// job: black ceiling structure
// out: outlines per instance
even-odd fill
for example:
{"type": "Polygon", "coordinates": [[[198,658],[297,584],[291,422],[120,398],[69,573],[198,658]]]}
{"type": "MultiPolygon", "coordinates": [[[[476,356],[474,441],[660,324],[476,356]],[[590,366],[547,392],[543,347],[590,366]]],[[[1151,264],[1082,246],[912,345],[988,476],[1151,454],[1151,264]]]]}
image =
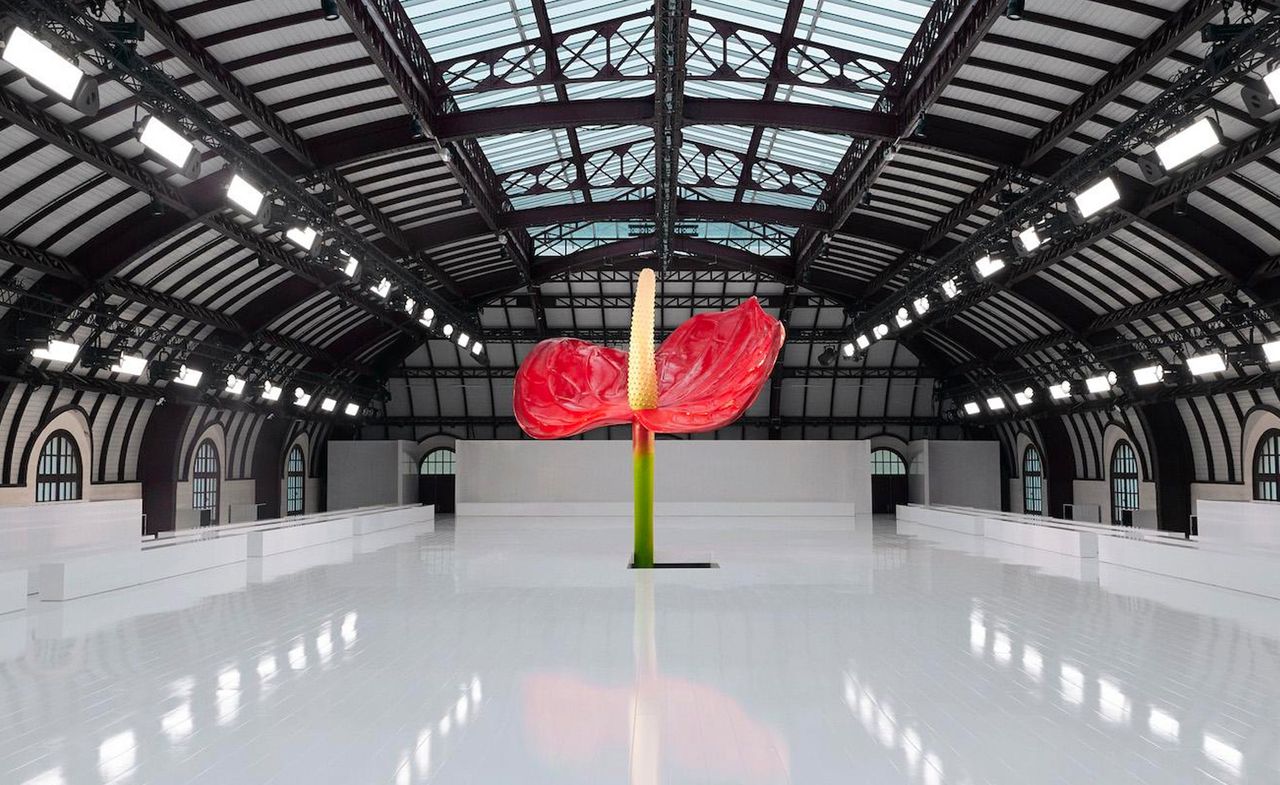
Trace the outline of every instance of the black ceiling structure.
{"type": "MultiPolygon", "coordinates": [[[[32,360],[21,337],[31,330],[243,378],[300,385],[319,394],[298,412],[313,416],[325,395],[373,406],[369,423],[418,435],[445,426],[480,435],[510,435],[510,373],[538,339],[563,334],[622,344],[634,270],[660,268],[660,328],[754,295],[789,326],[790,340],[769,388],[740,429],[742,435],[940,434],[942,429],[1231,393],[1274,396],[1274,372],[1256,359],[1256,345],[1280,334],[1280,115],[1253,116],[1240,98],[1241,82],[1265,69],[1278,24],[1270,4],[1192,0],[1029,2],[1020,21],[1005,17],[1005,0],[606,2],[590,9],[557,0],[475,1],[464,16],[423,0],[337,0],[338,20],[327,19],[318,2],[0,0],[3,15],[76,56],[102,96],[97,114],[85,116],[0,65],[0,323],[11,336],[1,370],[7,379],[134,392],[139,383],[103,368],[32,360]],[[1055,212],[1082,179],[1111,172],[1123,197],[1117,207],[981,283],[962,271],[1034,210],[1055,212]],[[1210,380],[1176,376],[1148,393],[1122,381],[1108,397],[1008,408],[964,420],[961,405],[1111,368],[1121,376],[1146,363],[1174,366],[1200,351],[1223,351],[1230,367],[1210,380]],[[1216,119],[1223,146],[1155,185],[1143,178],[1140,160],[1163,133],[1203,115],[1216,119]],[[323,225],[328,252],[310,255],[284,238],[288,224],[254,222],[225,201],[231,175],[253,179],[287,220],[323,225]],[[163,167],[136,141],[135,122],[152,114],[179,118],[203,159],[195,179],[163,167]],[[933,296],[931,312],[865,350],[830,354],[924,293],[933,296]],[[1253,24],[1235,43],[1202,42],[1204,25],[1229,20],[1253,24]],[[963,294],[944,303],[936,284],[956,274],[963,294]],[[362,260],[361,277],[345,276],[338,247],[362,260]],[[142,36],[122,41],[117,19],[135,22],[142,36]],[[484,345],[480,354],[457,345],[457,332],[484,345]],[[385,277],[390,296],[370,291],[385,277]]],[[[229,406],[234,398],[215,388],[167,393],[229,406]]]]}

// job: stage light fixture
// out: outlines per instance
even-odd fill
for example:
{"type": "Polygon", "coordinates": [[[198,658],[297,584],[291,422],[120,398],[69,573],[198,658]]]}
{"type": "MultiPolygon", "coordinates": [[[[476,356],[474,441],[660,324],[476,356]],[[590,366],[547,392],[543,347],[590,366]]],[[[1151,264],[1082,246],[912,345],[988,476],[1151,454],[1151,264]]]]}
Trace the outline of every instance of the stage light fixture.
{"type": "Polygon", "coordinates": [[[472,345],[471,352],[474,356],[478,356],[482,354],[483,350],[483,345],[480,341],[475,341],[472,345]]]}
{"type": "Polygon", "coordinates": [[[390,293],[391,283],[387,278],[382,278],[377,285],[370,287],[370,290],[381,298],[386,299],[390,293]]]}
{"type": "Polygon", "coordinates": [[[174,382],[189,387],[197,387],[203,377],[203,371],[183,364],[179,368],[178,372],[173,379],[174,382]]]}
{"type": "Polygon", "coordinates": [[[282,387],[269,381],[265,381],[262,387],[261,398],[267,401],[278,401],[282,392],[282,387]]]}
{"type": "Polygon", "coordinates": [[[1,59],[19,70],[38,88],[62,100],[84,115],[91,116],[98,114],[99,98],[96,80],[90,78],[74,64],[22,28],[15,26],[7,38],[1,59]]]}
{"type": "Polygon", "coordinates": [[[1034,388],[1028,387],[1022,391],[1015,393],[1015,403],[1020,407],[1024,407],[1032,404],[1035,396],[1034,388]]]}
{"type": "Polygon", "coordinates": [[[904,306],[898,309],[895,314],[895,322],[898,328],[904,328],[912,323],[909,310],[904,306]]]}
{"type": "Polygon", "coordinates": [[[296,387],[294,391],[294,404],[300,407],[304,407],[308,405],[311,399],[311,395],[305,391],[302,387],[296,387]]]}
{"type": "Polygon", "coordinates": [[[1015,236],[1014,241],[1015,248],[1020,256],[1028,256],[1034,252],[1044,243],[1035,226],[1031,226],[1024,229],[1015,236]]]}
{"type": "Polygon", "coordinates": [[[1117,203],[1121,198],[1115,181],[1110,175],[1101,179],[1075,196],[1069,207],[1073,219],[1078,223],[1082,223],[1109,207],[1117,203]]]}
{"type": "Polygon", "coordinates": [[[885,323],[881,323],[874,326],[872,332],[876,340],[882,339],[888,335],[890,327],[885,323]]]}
{"type": "Polygon", "coordinates": [[[310,252],[315,246],[319,233],[312,226],[301,226],[289,229],[286,233],[286,238],[291,242],[302,250],[310,252]]]}
{"type": "Polygon", "coordinates": [[[853,343],[846,343],[841,346],[841,353],[847,358],[852,358],[857,350],[853,343]]]}
{"type": "Polygon", "coordinates": [[[404,308],[405,312],[411,316],[415,313],[416,309],[416,301],[410,297],[405,300],[404,308]]]}
{"type": "Polygon", "coordinates": [[[943,282],[941,289],[945,299],[950,300],[954,299],[960,294],[959,284],[955,278],[951,278],[943,282]]]}
{"type": "Polygon", "coordinates": [[[928,296],[922,296],[913,300],[913,309],[917,316],[923,317],[929,311],[931,304],[928,296]]]}
{"type": "Polygon", "coordinates": [[[826,367],[833,365],[836,360],[837,354],[836,350],[834,346],[826,346],[820,353],[817,358],[820,365],[826,367]]]}
{"type": "Polygon", "coordinates": [[[442,331],[445,337],[451,337],[454,332],[455,328],[452,324],[447,323],[442,327],[442,331]]]}
{"type": "Polygon", "coordinates": [[[340,251],[340,255],[345,261],[343,268],[343,272],[349,279],[355,279],[359,271],[360,263],[358,259],[344,251],[340,251]]]}
{"type": "Polygon", "coordinates": [[[332,412],[335,410],[337,403],[335,399],[326,397],[321,401],[320,408],[326,412],[332,412]]]}
{"type": "Polygon", "coordinates": [[[230,202],[247,214],[256,218],[260,223],[265,224],[269,223],[270,206],[267,202],[265,193],[238,174],[234,174],[227,187],[226,196],[230,202]]]}
{"type": "Polygon", "coordinates": [[[1003,398],[997,396],[986,399],[987,409],[993,412],[1000,411],[1006,409],[1006,404],[1003,398]]]}
{"type": "Polygon", "coordinates": [[[1226,368],[1225,357],[1219,353],[1210,353],[1204,355],[1194,356],[1186,358],[1186,364],[1191,374],[1195,376],[1204,376],[1224,372],[1226,368]]]}
{"type": "Polygon", "coordinates": [[[1008,0],[1006,5],[1005,18],[1015,21],[1019,21],[1023,19],[1025,4],[1025,0],[1008,0]]]}
{"type": "Polygon", "coordinates": [[[228,374],[224,390],[228,394],[239,396],[243,393],[246,385],[246,381],[234,374],[228,374]]]}
{"type": "Polygon", "coordinates": [[[872,341],[866,334],[859,334],[855,340],[855,342],[860,349],[865,350],[871,345],[872,341]]]}
{"type": "Polygon", "coordinates": [[[464,332],[460,332],[456,340],[458,346],[464,349],[469,345],[471,339],[469,335],[464,332]]]}
{"type": "Polygon", "coordinates": [[[1243,82],[1240,95],[1251,117],[1255,119],[1262,119],[1280,107],[1280,67],[1269,72],[1261,79],[1250,79],[1243,82]]]}
{"type": "Polygon", "coordinates": [[[146,359],[138,356],[127,355],[121,354],[117,362],[111,366],[110,371],[114,373],[136,377],[142,375],[145,371],[147,367],[147,363],[146,359]]]}
{"type": "Polygon", "coordinates": [[[358,415],[360,411],[360,406],[356,403],[350,402],[345,405],[344,412],[347,416],[354,416],[358,415]]]}
{"type": "Polygon", "coordinates": [[[201,163],[200,155],[194,144],[176,130],[152,114],[145,118],[136,126],[135,131],[139,142],[157,157],[188,179],[197,179],[200,173],[201,163]]]}
{"type": "Polygon", "coordinates": [[[1280,364],[1280,339],[1263,344],[1262,349],[1264,357],[1269,364],[1280,364]]]}
{"type": "Polygon", "coordinates": [[[1158,384],[1163,381],[1165,374],[1165,369],[1163,365],[1158,364],[1134,369],[1133,374],[1135,383],[1139,386],[1147,386],[1158,384]]]}
{"type": "Polygon", "coordinates": [[[964,410],[967,415],[975,415],[979,414],[981,410],[979,404],[975,401],[969,401],[964,404],[964,410]]]}
{"type": "Polygon", "coordinates": [[[1071,393],[1071,383],[1065,380],[1049,387],[1049,392],[1052,399],[1057,400],[1061,400],[1070,397],[1071,393]]]}
{"type": "Polygon", "coordinates": [[[1154,150],[1162,167],[1167,172],[1175,169],[1222,144],[1221,129],[1212,117],[1204,117],[1179,131],[1155,146],[1154,150]]]}
{"type": "Polygon", "coordinates": [[[31,355],[34,359],[60,363],[70,363],[74,361],[81,350],[81,345],[74,342],[56,339],[50,339],[45,346],[32,349],[31,355]]]}
{"type": "Polygon", "coordinates": [[[1001,259],[988,255],[977,260],[974,265],[974,269],[976,274],[980,280],[988,278],[1000,271],[1005,267],[1005,263],[1001,259]]]}
{"type": "Polygon", "coordinates": [[[1094,394],[1100,394],[1109,392],[1114,384],[1118,381],[1117,376],[1113,371],[1108,373],[1097,375],[1086,379],[1086,388],[1089,393],[1094,394]]]}
{"type": "Polygon", "coordinates": [[[433,324],[435,317],[435,313],[433,308],[427,306],[424,310],[420,319],[419,320],[422,325],[429,327],[433,324]]]}
{"type": "Polygon", "coordinates": [[[336,0],[321,0],[320,5],[323,16],[326,21],[336,21],[340,19],[340,15],[336,0]]]}

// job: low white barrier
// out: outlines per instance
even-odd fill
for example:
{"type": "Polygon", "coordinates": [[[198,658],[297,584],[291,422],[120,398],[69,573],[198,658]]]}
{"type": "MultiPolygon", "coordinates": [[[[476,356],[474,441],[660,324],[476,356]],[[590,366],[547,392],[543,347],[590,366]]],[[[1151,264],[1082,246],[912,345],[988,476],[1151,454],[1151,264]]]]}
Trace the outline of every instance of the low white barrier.
{"type": "Polygon", "coordinates": [[[1203,540],[1211,540],[1226,543],[1280,547],[1280,502],[1198,500],[1196,510],[1199,537],[1203,540]]]}
{"type": "Polygon", "coordinates": [[[339,518],[312,523],[283,526],[261,530],[253,530],[246,535],[248,557],[263,557],[352,537],[354,532],[352,518],[339,518]]]}
{"type": "Polygon", "coordinates": [[[42,564],[39,569],[38,584],[41,601],[63,601],[203,570],[240,561],[245,558],[245,543],[239,538],[211,538],[197,541],[161,545],[144,550],[108,552],[68,559],[60,562],[42,564]]]}
{"type": "Polygon", "coordinates": [[[341,512],[185,532],[134,551],[120,550],[99,551],[40,565],[36,582],[42,600],[62,601],[192,573],[344,539],[368,532],[375,533],[411,524],[434,526],[434,508],[413,506],[368,508],[345,513],[341,512]]]}
{"type": "Polygon", "coordinates": [[[0,572],[0,614],[23,610],[27,607],[28,583],[28,571],[24,569],[13,569],[0,572]]]}
{"type": "Polygon", "coordinates": [[[917,525],[927,526],[1076,557],[1083,560],[1096,558],[1099,562],[1239,591],[1280,598],[1280,550],[1263,546],[1243,547],[1233,544],[1190,541],[1174,535],[1126,527],[1114,527],[974,509],[907,506],[898,508],[898,519],[917,525]]]}

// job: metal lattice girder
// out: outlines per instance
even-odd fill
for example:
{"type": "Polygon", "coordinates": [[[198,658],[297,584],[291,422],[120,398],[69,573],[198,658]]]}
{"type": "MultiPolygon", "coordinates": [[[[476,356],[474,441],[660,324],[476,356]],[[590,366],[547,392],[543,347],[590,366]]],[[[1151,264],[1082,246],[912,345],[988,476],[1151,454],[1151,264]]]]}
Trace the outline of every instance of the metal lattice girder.
{"type": "MultiPolygon", "coordinates": [[[[626,345],[630,335],[628,326],[617,328],[577,328],[569,330],[549,330],[547,337],[572,337],[593,342],[626,345]]],[[[790,331],[786,337],[789,344],[827,344],[836,345],[848,339],[842,329],[801,329],[790,331]]],[[[491,345],[497,342],[536,343],[539,339],[537,331],[531,328],[494,328],[486,335],[491,345]]],[[[655,334],[657,339],[665,338],[675,327],[658,329],[655,334]]]]}
{"type": "MultiPolygon", "coordinates": [[[[891,367],[784,367],[779,374],[785,379],[932,379],[933,375],[924,368],[891,367]]],[[[441,367],[402,367],[394,371],[394,377],[416,379],[513,379],[519,368],[490,366],[485,368],[441,367]]]]}
{"type": "MultiPolygon", "coordinates": [[[[631,265],[637,269],[643,266],[655,267],[660,246],[656,237],[649,235],[603,244],[565,256],[542,259],[535,267],[535,280],[542,282],[575,270],[592,269],[606,264],[621,267],[631,265]]],[[[746,269],[758,274],[786,282],[783,277],[789,276],[790,266],[785,258],[762,257],[742,250],[706,240],[684,237],[674,237],[669,247],[678,254],[672,262],[676,265],[695,257],[703,263],[721,264],[728,269],[746,269]]]]}
{"type": "MultiPolygon", "coordinates": [[[[1155,188],[1149,188],[1131,179],[1126,179],[1121,186],[1132,204],[1126,209],[1117,209],[1094,221],[1046,244],[1049,248],[1014,269],[1011,276],[1005,281],[976,284],[966,293],[940,307],[927,323],[917,323],[904,329],[908,333],[931,325],[987,299],[997,293],[1036,276],[1040,272],[1084,249],[1116,231],[1169,206],[1183,194],[1195,190],[1275,151],[1280,149],[1280,122],[1274,122],[1249,138],[1229,146],[1214,156],[1202,160],[1177,176],[1170,178],[1155,188]]],[[[1243,280],[1225,270],[1220,270],[1225,278],[1255,299],[1262,299],[1251,292],[1250,281],[1243,280]]],[[[1259,268],[1271,261],[1270,256],[1256,260],[1259,268]]],[[[1276,18],[1277,28],[1280,31],[1280,18],[1276,18]]]]}
{"type": "Polygon", "coordinates": [[[6,91],[0,91],[0,117],[21,127],[46,142],[118,179],[139,191],[150,195],[172,209],[251,251],[262,261],[281,267],[319,291],[327,289],[340,298],[395,328],[418,338],[434,337],[414,320],[406,319],[380,304],[372,302],[361,289],[344,286],[345,280],[335,271],[303,261],[236,222],[220,214],[207,212],[204,206],[196,203],[185,190],[176,189],[165,180],[155,176],[138,164],[119,155],[105,146],[73,130],[6,91]]]}
{"type": "MultiPolygon", "coordinates": [[[[654,72],[654,16],[650,10],[546,35],[535,42],[524,41],[438,62],[434,85],[441,96],[540,86],[625,81],[650,81],[654,72]],[[599,51],[609,52],[607,58],[598,58],[599,51]]],[[[688,18],[687,80],[797,85],[872,95],[885,91],[896,64],[878,57],[746,25],[694,11],[688,18]]]]}
{"type": "Polygon", "coordinates": [[[1034,420],[1051,417],[1063,417],[1093,411],[1109,410],[1115,407],[1137,407],[1159,402],[1195,398],[1208,398],[1213,396],[1253,390],[1262,390],[1280,387],[1280,371],[1273,370],[1245,376],[1221,380],[1139,388],[1137,392],[1120,396],[1107,396],[1061,405],[1043,402],[1021,409],[1012,409],[1001,415],[987,414],[961,418],[964,423],[977,425],[1034,420]]]}
{"type": "MultiPolygon", "coordinates": [[[[354,229],[333,216],[330,205],[302,185],[182,89],[170,76],[121,42],[87,11],[69,0],[4,0],[5,4],[28,23],[39,28],[51,25],[84,43],[103,71],[110,73],[117,82],[164,112],[186,129],[198,131],[205,142],[217,148],[261,188],[271,191],[277,200],[285,200],[287,209],[301,219],[333,233],[345,249],[362,259],[366,270],[375,270],[420,302],[435,304],[440,311],[475,331],[472,321],[446,298],[429,289],[420,279],[354,229]]],[[[242,86],[237,94],[230,74],[212,74],[216,62],[205,53],[205,57],[191,60],[201,68],[211,70],[212,86],[226,90],[253,115],[257,115],[287,141],[289,129],[242,86]]],[[[175,40],[181,35],[191,45],[199,47],[171,19],[163,34],[175,40]]],[[[411,320],[414,329],[426,336],[430,333],[411,320]]],[[[157,8],[149,7],[152,16],[163,14],[157,8]]]]}
{"type": "MultiPolygon", "coordinates": [[[[886,426],[930,427],[953,424],[939,417],[923,416],[858,416],[854,417],[782,417],[781,427],[865,427],[886,426]]],[[[506,427],[517,428],[518,424],[514,417],[490,416],[438,416],[414,415],[410,416],[375,416],[364,419],[362,423],[369,426],[445,428],[452,427],[506,427]]],[[[768,417],[747,416],[738,419],[730,427],[752,427],[765,428],[771,426],[768,417]]]]}
{"type": "MultiPolygon", "coordinates": [[[[440,141],[455,142],[540,129],[571,128],[587,125],[654,125],[657,119],[653,100],[646,98],[615,98],[505,106],[456,112],[439,116],[433,130],[440,141]]],[[[687,124],[765,126],[877,139],[897,139],[902,126],[896,114],[860,109],[768,100],[685,97],[683,114],[687,124]]]]}
{"type": "MultiPolygon", "coordinates": [[[[419,34],[398,0],[336,0],[339,11],[401,102],[422,125],[425,132],[440,147],[445,165],[461,186],[476,211],[492,231],[501,230],[500,215],[512,208],[500,186],[496,175],[475,139],[446,139],[441,132],[441,119],[458,110],[451,99],[441,99],[432,92],[432,81],[437,70],[419,34]]],[[[527,283],[531,274],[531,246],[523,229],[516,228],[507,247],[520,275],[527,283]]]]}
{"type": "MultiPolygon", "coordinates": [[[[504,192],[510,197],[601,188],[651,188],[655,182],[653,163],[653,139],[642,139],[573,157],[508,171],[499,175],[504,192]]],[[[678,185],[687,188],[735,188],[741,184],[748,190],[818,197],[827,184],[829,175],[802,167],[701,143],[686,143],[679,150],[677,176],[678,185]]]]}
{"type": "MultiPolygon", "coordinates": [[[[891,86],[877,103],[876,108],[897,117],[899,137],[913,132],[919,120],[934,102],[1006,6],[1005,0],[937,0],[907,50],[891,86]]],[[[894,144],[860,138],[850,147],[832,179],[832,184],[823,198],[829,213],[825,233],[837,230],[847,222],[867,192],[894,156],[894,144]]],[[[822,249],[823,231],[805,230],[797,235],[795,246],[796,278],[803,282],[813,261],[822,249]]]]}
{"type": "MultiPolygon", "coordinates": [[[[1111,70],[1106,73],[1033,137],[1018,154],[1019,166],[1002,167],[993,173],[961,202],[954,207],[928,231],[917,251],[927,251],[935,246],[971,215],[1013,184],[1028,184],[1033,176],[1029,172],[1066,137],[1146,74],[1190,35],[1199,30],[1222,9],[1220,0],[1192,0],[1166,20],[1111,70]]],[[[869,300],[914,261],[915,254],[908,251],[868,284],[863,300],[869,300]]]]}
{"type": "MultiPolygon", "coordinates": [[[[0,304],[24,313],[36,315],[55,325],[64,320],[89,328],[93,336],[108,334],[133,345],[151,344],[159,349],[185,356],[197,356],[212,361],[215,367],[230,370],[244,368],[266,375],[285,373],[292,378],[322,387],[336,384],[346,387],[351,385],[351,376],[360,372],[372,377],[371,370],[360,366],[336,363],[326,354],[305,344],[269,334],[260,334],[244,341],[280,347],[303,356],[312,352],[336,372],[329,375],[295,368],[278,359],[272,360],[259,356],[252,346],[234,346],[221,339],[235,334],[205,336],[164,327],[160,323],[146,324],[119,316],[118,311],[99,303],[72,304],[50,295],[26,289],[11,283],[0,283],[0,304]],[[346,375],[336,374],[337,369],[346,370],[346,375]]],[[[15,344],[12,348],[27,348],[15,344]]]]}

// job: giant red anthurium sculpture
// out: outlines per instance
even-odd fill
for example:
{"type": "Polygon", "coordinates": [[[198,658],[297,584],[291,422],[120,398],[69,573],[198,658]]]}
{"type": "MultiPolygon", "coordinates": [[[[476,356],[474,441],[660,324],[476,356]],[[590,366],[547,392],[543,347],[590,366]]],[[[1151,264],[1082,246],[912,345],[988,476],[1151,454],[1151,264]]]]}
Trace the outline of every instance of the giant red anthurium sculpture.
{"type": "Polygon", "coordinates": [[[514,404],[516,419],[526,434],[538,439],[566,438],[602,426],[632,423],[635,533],[634,567],[653,567],[653,470],[655,433],[693,433],[718,429],[735,421],[751,406],[769,377],[786,335],[781,323],[763,311],[754,296],[727,312],[696,315],[678,327],[655,352],[653,347],[655,274],[647,268],[640,273],[632,316],[629,353],[571,338],[550,339],[539,343],[521,365],[515,379],[514,404]]]}

